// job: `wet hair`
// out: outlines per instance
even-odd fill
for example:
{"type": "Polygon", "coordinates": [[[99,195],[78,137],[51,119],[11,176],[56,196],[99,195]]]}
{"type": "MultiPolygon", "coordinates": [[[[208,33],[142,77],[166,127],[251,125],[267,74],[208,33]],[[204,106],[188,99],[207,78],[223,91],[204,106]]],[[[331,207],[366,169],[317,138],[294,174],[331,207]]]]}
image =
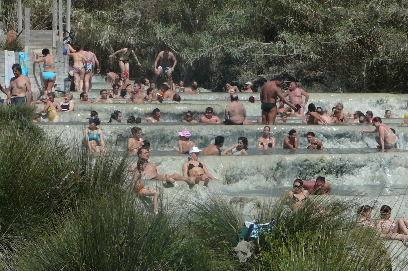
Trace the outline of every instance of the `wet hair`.
{"type": "Polygon", "coordinates": [[[271,126],[264,126],[263,130],[265,130],[265,128],[269,128],[269,132],[271,130],[270,127],[271,126]]]}
{"type": "Polygon", "coordinates": [[[316,112],[316,106],[312,103],[311,102],[308,106],[308,111],[311,112],[316,112]]]}
{"type": "Polygon", "coordinates": [[[155,89],[151,88],[149,88],[146,90],[146,94],[149,95],[150,95],[150,93],[155,89]]]}
{"type": "Polygon", "coordinates": [[[374,208],[368,205],[363,205],[359,207],[357,211],[358,214],[361,215],[364,213],[365,213],[372,210],[374,208]]]}
{"type": "Polygon", "coordinates": [[[155,108],[152,112],[153,116],[154,115],[158,112],[160,112],[160,109],[159,108],[155,108]]]}
{"type": "Polygon", "coordinates": [[[45,56],[50,54],[50,53],[49,49],[45,48],[42,50],[42,54],[45,56]]]}
{"type": "Polygon", "coordinates": [[[110,123],[112,123],[112,120],[116,120],[116,122],[119,118],[119,114],[122,112],[117,110],[116,111],[115,110],[113,114],[112,112],[109,122],[110,123]]]}
{"type": "Polygon", "coordinates": [[[135,123],[141,123],[141,117],[137,117],[135,120],[135,123]]]}
{"type": "Polygon", "coordinates": [[[388,112],[392,110],[385,110],[385,116],[387,113],[388,112]]]}
{"type": "Polygon", "coordinates": [[[296,180],[292,183],[295,184],[297,181],[300,185],[301,186],[303,187],[303,181],[300,179],[294,179],[296,180]]]}
{"type": "Polygon", "coordinates": [[[382,205],[380,209],[380,213],[382,214],[386,214],[391,213],[392,208],[390,206],[386,205],[382,205]]]}
{"type": "Polygon", "coordinates": [[[338,103],[335,108],[337,109],[339,107],[343,108],[339,110],[343,110],[344,107],[342,103],[338,103]]]}
{"type": "Polygon", "coordinates": [[[12,65],[12,70],[17,70],[21,73],[22,73],[22,69],[20,65],[21,64],[16,64],[18,63],[12,65]]]}
{"type": "Polygon", "coordinates": [[[181,99],[180,95],[176,93],[175,95],[174,93],[173,100],[174,101],[180,102],[181,100],[181,99]]]}
{"type": "Polygon", "coordinates": [[[191,87],[192,90],[197,90],[198,88],[199,87],[195,84],[192,84],[191,87]]]}
{"type": "Polygon", "coordinates": [[[82,92],[80,95],[81,100],[83,98],[85,94],[88,94],[86,92],[82,92]]]}
{"type": "Polygon", "coordinates": [[[280,81],[284,80],[284,77],[281,75],[276,75],[273,80],[280,81]]]}
{"type": "MultiPolygon", "coordinates": [[[[140,147],[137,152],[137,154],[139,157],[142,153],[143,148],[144,149],[149,151],[149,149],[144,146],[142,147],[140,147]]],[[[143,141],[146,142],[146,141],[147,140],[143,141]]]]}
{"type": "Polygon", "coordinates": [[[364,116],[360,116],[359,119],[359,123],[364,123],[366,121],[366,117],[363,115],[364,116]]]}
{"type": "Polygon", "coordinates": [[[163,101],[163,96],[159,95],[157,95],[157,101],[160,103],[164,102],[163,101]]]}
{"type": "Polygon", "coordinates": [[[241,140],[244,146],[243,150],[244,149],[247,150],[248,148],[248,139],[245,137],[240,137],[239,136],[238,141],[241,140]]]}
{"type": "Polygon", "coordinates": [[[167,90],[171,88],[166,84],[162,84],[161,87],[161,89],[167,90]]]}
{"type": "Polygon", "coordinates": [[[124,97],[128,94],[127,93],[126,89],[121,89],[120,94],[121,97],[124,98],[126,98],[124,97]]]}
{"type": "Polygon", "coordinates": [[[213,144],[218,145],[222,145],[220,144],[224,143],[224,137],[222,136],[219,136],[215,137],[215,143],[213,144]]]}
{"type": "Polygon", "coordinates": [[[238,95],[237,94],[234,94],[230,95],[231,102],[232,101],[238,101],[238,95]]]}
{"type": "Polygon", "coordinates": [[[101,124],[100,123],[100,122],[99,118],[95,117],[91,117],[93,118],[89,118],[89,123],[95,123],[97,125],[101,124]]]}
{"type": "Polygon", "coordinates": [[[127,120],[127,123],[135,123],[136,122],[136,118],[133,116],[129,116],[127,120]]]}
{"type": "Polygon", "coordinates": [[[142,87],[142,84],[139,82],[134,82],[134,85],[139,85],[137,86],[142,87]]]}
{"type": "Polygon", "coordinates": [[[373,112],[371,111],[367,111],[366,114],[372,117],[373,117],[373,112]]]}
{"type": "Polygon", "coordinates": [[[324,184],[325,182],[325,177],[321,176],[319,176],[316,178],[316,182],[319,181],[323,182],[324,184]]]}
{"type": "Polygon", "coordinates": [[[108,91],[106,89],[101,89],[100,92],[101,95],[103,93],[101,92],[108,91]]]}
{"type": "Polygon", "coordinates": [[[93,110],[92,112],[91,110],[90,116],[93,117],[98,115],[97,111],[93,110]]]}
{"type": "Polygon", "coordinates": [[[372,122],[377,122],[382,123],[382,121],[380,117],[376,117],[374,118],[373,118],[372,122]]]}
{"type": "Polygon", "coordinates": [[[114,83],[113,85],[112,83],[112,88],[113,88],[117,87],[115,86],[120,87],[120,85],[116,83],[114,83]]]}
{"type": "Polygon", "coordinates": [[[143,143],[143,147],[149,150],[150,149],[150,145],[151,145],[149,141],[148,140],[144,140],[143,143]]]}
{"type": "Polygon", "coordinates": [[[315,134],[312,132],[308,132],[306,136],[311,136],[315,137],[315,134]]]}
{"type": "Polygon", "coordinates": [[[131,133],[134,134],[140,131],[142,131],[142,129],[138,127],[132,127],[131,129],[131,133]]]}
{"type": "Polygon", "coordinates": [[[189,114],[192,116],[195,114],[191,113],[193,112],[189,110],[189,111],[186,112],[186,115],[189,114]]]}
{"type": "Polygon", "coordinates": [[[390,129],[395,135],[396,133],[395,129],[391,128],[390,129]]]}
{"type": "Polygon", "coordinates": [[[208,112],[214,113],[214,111],[212,107],[207,107],[205,111],[208,112]]]}
{"type": "Polygon", "coordinates": [[[255,101],[255,97],[254,96],[250,96],[248,100],[249,102],[254,103],[255,101]]]}
{"type": "Polygon", "coordinates": [[[290,135],[288,136],[294,135],[292,134],[296,133],[296,130],[292,129],[293,130],[290,130],[288,134],[290,135]]]}

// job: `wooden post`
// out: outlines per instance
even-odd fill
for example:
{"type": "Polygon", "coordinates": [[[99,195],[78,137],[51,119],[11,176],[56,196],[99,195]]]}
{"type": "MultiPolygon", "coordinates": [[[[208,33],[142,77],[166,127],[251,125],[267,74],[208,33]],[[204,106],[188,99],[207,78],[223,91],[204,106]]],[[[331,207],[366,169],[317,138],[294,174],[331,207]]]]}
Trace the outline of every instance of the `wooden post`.
{"type": "MultiPolygon", "coordinates": [[[[30,8],[25,8],[25,28],[24,26],[25,32],[25,48],[29,47],[30,45],[30,8]]],[[[29,54],[29,53],[26,49],[27,54],[29,54]]]]}
{"type": "Polygon", "coordinates": [[[53,13],[52,24],[52,45],[54,49],[56,48],[56,44],[57,28],[57,15],[58,17],[57,10],[57,0],[53,0],[52,15],[53,13]]]}
{"type": "MultiPolygon", "coordinates": [[[[70,21],[71,17],[71,0],[67,0],[67,4],[65,5],[67,5],[66,16],[66,31],[70,33],[71,29],[71,25],[70,21]]],[[[1,0],[0,1],[1,3],[1,0]]]]}
{"type": "Polygon", "coordinates": [[[58,23],[59,27],[59,36],[60,40],[59,40],[61,43],[64,36],[63,23],[63,9],[62,0],[59,0],[59,4],[58,11],[59,11],[58,15],[59,19],[58,17],[59,25],[58,23]]]}
{"type": "Polygon", "coordinates": [[[18,20],[18,34],[20,34],[23,29],[22,18],[23,14],[22,16],[22,4],[21,0],[18,0],[18,8],[17,12],[18,20]]]}

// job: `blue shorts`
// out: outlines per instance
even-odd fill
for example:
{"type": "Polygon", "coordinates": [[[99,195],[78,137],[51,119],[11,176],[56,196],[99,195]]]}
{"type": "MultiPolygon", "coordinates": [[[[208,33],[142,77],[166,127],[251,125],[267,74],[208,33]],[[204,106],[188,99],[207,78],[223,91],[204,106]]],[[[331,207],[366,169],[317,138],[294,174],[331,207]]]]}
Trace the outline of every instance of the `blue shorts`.
{"type": "Polygon", "coordinates": [[[49,80],[56,76],[56,73],[52,72],[42,72],[43,75],[46,80],[49,80]]]}
{"type": "Polygon", "coordinates": [[[11,97],[11,105],[24,104],[28,103],[27,102],[27,101],[26,97],[11,97]]]}

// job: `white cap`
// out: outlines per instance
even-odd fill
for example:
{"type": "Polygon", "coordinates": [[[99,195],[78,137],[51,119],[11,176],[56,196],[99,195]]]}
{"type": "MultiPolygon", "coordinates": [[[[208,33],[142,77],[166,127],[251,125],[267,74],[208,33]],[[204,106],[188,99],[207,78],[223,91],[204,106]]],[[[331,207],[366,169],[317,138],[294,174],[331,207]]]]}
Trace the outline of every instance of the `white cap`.
{"type": "Polygon", "coordinates": [[[190,155],[192,153],[198,153],[202,151],[197,147],[193,147],[192,148],[191,147],[189,151],[190,155]]]}
{"type": "Polygon", "coordinates": [[[252,86],[253,85],[252,82],[249,81],[244,84],[246,85],[251,85],[252,86]]]}

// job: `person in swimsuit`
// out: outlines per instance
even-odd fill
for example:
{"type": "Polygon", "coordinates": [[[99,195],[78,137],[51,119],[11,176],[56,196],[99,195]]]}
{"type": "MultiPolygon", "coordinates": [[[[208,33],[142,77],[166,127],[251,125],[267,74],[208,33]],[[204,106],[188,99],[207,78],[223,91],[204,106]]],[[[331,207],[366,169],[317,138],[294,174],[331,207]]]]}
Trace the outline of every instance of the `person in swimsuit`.
{"type": "Polygon", "coordinates": [[[153,82],[156,82],[157,77],[162,73],[164,72],[167,76],[168,77],[169,85],[171,86],[173,85],[172,74],[177,64],[177,60],[172,52],[170,52],[167,48],[166,50],[159,52],[159,53],[156,58],[154,64],[154,70],[155,76],[154,74],[153,82]]]}
{"type": "Polygon", "coordinates": [[[129,76],[129,67],[130,55],[134,55],[133,56],[137,62],[137,66],[141,66],[141,64],[138,59],[133,49],[129,47],[128,48],[124,48],[117,51],[109,56],[110,57],[112,57],[116,55],[116,54],[120,54],[119,61],[119,65],[122,74],[126,72],[129,76]]]}
{"type": "Polygon", "coordinates": [[[82,50],[80,46],[75,46],[75,48],[74,48],[69,44],[67,44],[68,53],[67,54],[72,57],[74,61],[73,65],[74,79],[75,87],[76,91],[81,92],[83,91],[83,82],[85,73],[85,69],[84,66],[87,61],[84,55],[84,51],[82,50]]]}
{"type": "Polygon", "coordinates": [[[373,126],[377,127],[373,130],[362,130],[361,132],[362,134],[367,133],[380,133],[378,134],[380,135],[375,138],[378,144],[380,145],[376,146],[381,149],[383,152],[386,148],[387,149],[397,148],[398,139],[391,129],[391,128],[387,126],[388,125],[382,123],[382,121],[380,117],[375,117],[372,121],[373,126]]]}
{"type": "Polygon", "coordinates": [[[211,144],[204,148],[201,152],[202,155],[221,155],[222,151],[221,152],[221,148],[223,145],[224,141],[224,137],[222,136],[216,136],[214,140],[214,144],[211,144]]]}
{"type": "Polygon", "coordinates": [[[80,101],[77,102],[80,103],[91,103],[93,102],[88,99],[89,97],[88,93],[84,92],[83,91],[80,95],[80,101]]]}
{"type": "Polygon", "coordinates": [[[59,116],[57,112],[57,109],[53,103],[49,100],[49,96],[45,95],[43,95],[40,97],[40,101],[44,103],[44,108],[38,113],[47,113],[50,122],[59,122],[60,120],[59,116]]]}
{"type": "Polygon", "coordinates": [[[31,104],[32,99],[32,95],[31,84],[29,77],[22,75],[22,67],[18,64],[13,64],[12,69],[14,77],[10,79],[10,85],[8,91],[1,87],[2,91],[7,95],[7,105],[27,104],[27,105],[31,104]]]}
{"type": "Polygon", "coordinates": [[[363,205],[358,208],[357,213],[360,217],[358,221],[357,222],[357,226],[370,227],[375,229],[376,228],[375,221],[370,220],[372,216],[372,213],[373,207],[372,207],[368,205],[363,205]]]}
{"type": "Polygon", "coordinates": [[[261,105],[262,113],[262,124],[275,124],[275,121],[277,113],[277,109],[276,105],[278,96],[284,103],[288,104],[292,109],[297,110],[297,108],[291,103],[286,100],[281,91],[280,86],[283,84],[284,80],[282,76],[278,76],[272,81],[266,82],[262,87],[260,94],[260,99],[262,103],[261,105]]]}
{"type": "Polygon", "coordinates": [[[104,140],[104,136],[102,130],[97,127],[100,123],[99,119],[95,117],[89,119],[89,125],[90,126],[85,129],[85,141],[87,145],[88,149],[91,154],[95,153],[99,153],[105,151],[106,149],[104,140]]]}
{"type": "Polygon", "coordinates": [[[330,114],[329,116],[333,118],[333,123],[341,124],[344,123],[348,123],[348,121],[347,114],[345,114],[342,112],[344,107],[343,108],[343,104],[339,103],[338,103],[335,108],[330,114]]]}
{"type": "Polygon", "coordinates": [[[108,123],[122,123],[123,121],[123,116],[121,111],[117,110],[115,110],[113,114],[112,112],[109,122],[108,120],[108,123]]]}
{"type": "Polygon", "coordinates": [[[391,110],[385,110],[385,114],[384,117],[387,118],[394,118],[394,116],[392,114],[391,110]]]}
{"type": "Polygon", "coordinates": [[[312,132],[308,132],[306,136],[307,137],[307,141],[311,144],[306,148],[309,149],[323,150],[324,148],[323,144],[321,140],[316,140],[315,138],[315,134],[312,132]]]}
{"type": "Polygon", "coordinates": [[[64,112],[70,112],[74,111],[74,102],[72,102],[72,99],[73,95],[69,93],[67,93],[64,97],[64,103],[63,101],[60,105],[63,113],[64,112]]]}
{"type": "Polygon", "coordinates": [[[98,73],[100,72],[99,66],[99,62],[96,56],[93,52],[91,52],[87,46],[85,46],[83,52],[85,59],[85,64],[84,66],[85,72],[83,81],[84,91],[87,92],[91,89],[92,83],[92,78],[95,72],[98,73]]]}
{"type": "Polygon", "coordinates": [[[239,137],[238,139],[238,143],[228,148],[221,153],[223,155],[228,155],[226,154],[233,155],[248,155],[247,151],[248,149],[248,141],[246,137],[239,137]]]}
{"type": "Polygon", "coordinates": [[[283,145],[283,149],[290,149],[294,150],[298,149],[298,140],[296,136],[296,130],[293,129],[289,131],[288,135],[289,135],[288,137],[284,139],[283,145]]]}
{"type": "Polygon", "coordinates": [[[179,135],[178,147],[174,149],[177,149],[175,150],[183,154],[189,154],[189,151],[191,148],[196,146],[194,142],[192,141],[190,141],[191,133],[188,131],[183,131],[178,133],[179,135]]]}
{"type": "Polygon", "coordinates": [[[42,56],[35,52],[33,52],[34,56],[34,62],[37,63],[43,62],[43,70],[42,75],[41,77],[45,88],[44,93],[44,95],[46,95],[50,92],[51,92],[56,80],[56,73],[54,56],[50,55],[50,50],[46,48],[42,50],[42,56]]]}
{"type": "Polygon", "coordinates": [[[303,189],[303,181],[300,179],[296,179],[293,184],[293,191],[287,191],[279,201],[280,203],[285,202],[290,202],[294,210],[297,210],[302,207],[303,204],[307,201],[309,196],[309,192],[303,189]]]}
{"type": "Polygon", "coordinates": [[[142,129],[138,127],[133,127],[132,129],[131,127],[131,132],[133,136],[134,137],[129,138],[127,144],[128,154],[129,156],[136,155],[139,149],[140,148],[144,145],[144,141],[141,137],[142,129]]]}
{"type": "Polygon", "coordinates": [[[187,162],[183,164],[182,168],[184,177],[195,177],[195,183],[198,184],[200,180],[204,181],[204,185],[207,186],[210,180],[215,178],[209,173],[204,163],[198,161],[198,157],[201,150],[200,150],[196,147],[192,147],[189,151],[190,156],[190,160],[187,162]]]}
{"type": "Polygon", "coordinates": [[[275,148],[276,144],[276,142],[275,138],[271,137],[270,134],[270,128],[269,126],[265,126],[263,130],[263,135],[262,137],[258,139],[258,148],[261,149],[268,149],[275,148]]]}
{"type": "Polygon", "coordinates": [[[326,120],[318,113],[316,111],[316,106],[312,103],[311,102],[308,106],[308,112],[306,113],[304,122],[308,123],[306,124],[319,125],[317,124],[325,125],[327,124],[326,120]]]}
{"type": "Polygon", "coordinates": [[[381,218],[376,222],[376,227],[381,237],[387,237],[392,239],[408,241],[408,221],[406,218],[398,219],[397,221],[390,219],[391,215],[391,207],[387,205],[383,205],[380,209],[380,214],[381,218]]]}

